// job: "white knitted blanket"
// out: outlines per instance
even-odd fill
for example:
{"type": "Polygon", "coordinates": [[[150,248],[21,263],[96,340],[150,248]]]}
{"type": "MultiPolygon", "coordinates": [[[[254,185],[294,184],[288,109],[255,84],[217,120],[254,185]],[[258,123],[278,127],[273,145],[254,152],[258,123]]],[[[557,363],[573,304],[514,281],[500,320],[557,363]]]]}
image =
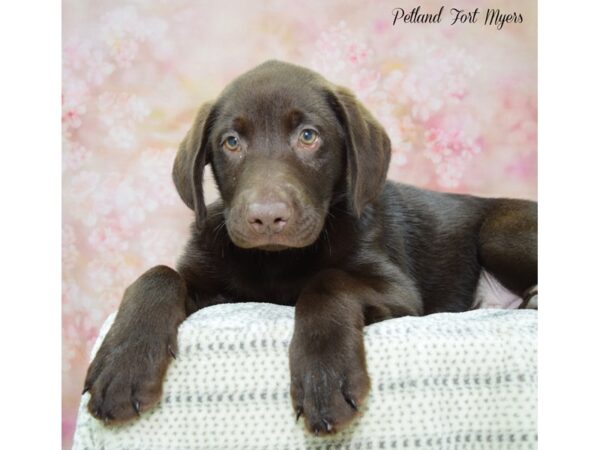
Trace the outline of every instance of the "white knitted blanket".
{"type": "MultiPolygon", "coordinates": [[[[168,369],[162,402],[131,424],[108,428],[90,416],[85,408],[90,394],[82,396],[74,442],[74,450],[261,449],[492,449],[528,449],[537,447],[537,312],[528,310],[480,310],[457,314],[437,314],[419,318],[407,317],[385,321],[366,327],[365,334],[367,358],[372,387],[361,417],[348,429],[333,437],[314,437],[304,431],[301,421],[296,423],[289,395],[288,346],[293,331],[293,308],[270,304],[243,303],[218,305],[201,310],[187,319],[179,328],[179,356],[168,369]]],[[[94,354],[114,318],[114,314],[105,322],[95,346],[94,354]]]]}

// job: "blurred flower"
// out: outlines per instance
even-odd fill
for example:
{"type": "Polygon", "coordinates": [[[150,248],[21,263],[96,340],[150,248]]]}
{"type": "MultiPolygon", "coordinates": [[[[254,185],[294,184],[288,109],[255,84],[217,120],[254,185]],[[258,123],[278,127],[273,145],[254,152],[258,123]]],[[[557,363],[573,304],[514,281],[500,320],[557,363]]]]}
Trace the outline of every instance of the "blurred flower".
{"type": "Polygon", "coordinates": [[[100,176],[98,173],[89,171],[83,171],[73,175],[67,179],[67,183],[65,191],[65,196],[71,199],[76,203],[80,201],[95,192],[100,182],[100,176]]]}
{"type": "Polygon", "coordinates": [[[74,227],[71,225],[63,223],[62,230],[62,261],[63,271],[67,272],[71,270],[75,267],[79,253],[76,244],[76,239],[74,227]]]}
{"type": "Polygon", "coordinates": [[[114,71],[115,67],[107,59],[107,55],[102,50],[97,48],[98,49],[90,49],[86,59],[86,64],[87,68],[86,73],[86,77],[89,82],[96,86],[102,84],[106,78],[114,71]]]}
{"type": "Polygon", "coordinates": [[[381,75],[378,71],[373,69],[370,64],[373,53],[366,43],[358,39],[355,34],[351,33],[345,22],[341,21],[331,29],[323,31],[320,35],[315,45],[316,49],[310,64],[312,68],[334,82],[350,87],[359,98],[363,99],[376,89],[381,75]]]}
{"type": "Polygon", "coordinates": [[[71,130],[79,128],[82,124],[82,118],[87,112],[86,102],[89,94],[88,87],[83,81],[71,77],[71,73],[67,72],[63,75],[68,79],[68,84],[64,81],[62,100],[62,115],[63,135],[68,136],[70,135],[71,130]]]}
{"type": "Polygon", "coordinates": [[[109,147],[126,150],[132,150],[138,141],[134,132],[138,124],[142,122],[146,116],[150,115],[150,110],[144,100],[137,96],[125,93],[104,92],[98,96],[97,105],[100,119],[107,128],[107,133],[103,141],[109,147]]]}
{"type": "Polygon", "coordinates": [[[145,229],[140,233],[139,244],[139,253],[142,260],[142,264],[146,267],[152,267],[159,264],[169,264],[175,261],[174,255],[177,255],[182,248],[187,239],[186,237],[176,235],[170,230],[164,228],[154,227],[145,229]]]}
{"type": "Polygon", "coordinates": [[[163,37],[166,30],[166,21],[155,17],[143,17],[139,15],[137,9],[132,6],[125,6],[113,10],[105,14],[101,19],[100,38],[108,47],[111,55],[119,67],[126,68],[130,67],[138,55],[140,48],[139,43],[148,40],[159,42],[163,37]]]}
{"type": "Polygon", "coordinates": [[[464,131],[457,129],[446,130],[434,128],[425,131],[425,149],[424,153],[427,158],[431,160],[435,167],[435,171],[439,185],[446,188],[453,188],[457,186],[464,175],[466,169],[473,156],[480,152],[481,148],[473,138],[466,136],[464,131]]]}
{"type": "Polygon", "coordinates": [[[77,142],[73,142],[63,138],[62,168],[64,172],[68,170],[74,171],[79,170],[91,157],[91,152],[84,146],[77,142]]]}
{"type": "Polygon", "coordinates": [[[404,74],[400,96],[410,103],[412,116],[418,120],[425,121],[429,119],[436,113],[440,112],[445,105],[456,103],[462,99],[468,92],[469,81],[479,69],[479,64],[463,49],[447,43],[437,44],[416,40],[412,44],[403,48],[400,54],[405,61],[407,69],[404,74]]]}
{"type": "Polygon", "coordinates": [[[123,230],[120,225],[116,220],[104,220],[93,227],[87,241],[97,252],[113,252],[117,258],[118,254],[127,250],[128,246],[128,239],[125,238],[123,230]]]}
{"type": "Polygon", "coordinates": [[[141,152],[136,169],[140,172],[140,183],[144,183],[148,192],[148,196],[153,198],[162,205],[172,206],[181,202],[173,184],[171,172],[176,152],[175,149],[159,150],[150,149],[141,152]]]}

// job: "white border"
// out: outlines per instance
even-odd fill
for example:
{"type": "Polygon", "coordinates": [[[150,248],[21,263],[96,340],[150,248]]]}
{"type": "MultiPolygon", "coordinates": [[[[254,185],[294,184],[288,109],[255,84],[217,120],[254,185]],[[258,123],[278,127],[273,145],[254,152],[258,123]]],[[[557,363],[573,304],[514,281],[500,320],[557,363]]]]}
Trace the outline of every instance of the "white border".
{"type": "Polygon", "coordinates": [[[598,134],[600,130],[599,95],[600,74],[599,47],[600,9],[597,2],[544,2],[539,4],[539,159],[540,265],[539,362],[539,449],[587,449],[598,447],[600,388],[599,309],[600,295],[596,282],[600,280],[599,252],[600,220],[600,147],[598,134]]]}
{"type": "Polygon", "coordinates": [[[0,248],[2,252],[0,326],[1,357],[0,382],[2,409],[4,413],[0,448],[54,449],[61,447],[61,396],[60,267],[61,161],[60,88],[61,6],[58,1],[35,1],[3,3],[0,30],[0,53],[3,57],[0,72],[1,155],[0,168],[1,217],[0,248]]]}

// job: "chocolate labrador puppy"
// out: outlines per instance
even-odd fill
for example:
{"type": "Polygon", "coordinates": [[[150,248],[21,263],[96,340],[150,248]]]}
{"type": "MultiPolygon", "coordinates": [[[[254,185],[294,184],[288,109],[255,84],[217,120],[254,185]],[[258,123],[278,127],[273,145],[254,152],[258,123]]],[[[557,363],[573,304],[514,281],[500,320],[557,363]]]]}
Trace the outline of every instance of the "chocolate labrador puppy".
{"type": "Polygon", "coordinates": [[[529,201],[438,193],[386,181],[391,145],[384,129],[349,90],[332,84],[308,69],[271,60],[235,79],[215,101],[202,106],[174,161],[173,180],[184,203],[196,212],[190,240],[176,270],[163,266],[153,267],[127,288],[113,325],[88,370],[84,391],[91,392],[88,408],[92,415],[111,424],[129,420],[150,408],[161,398],[161,386],[169,361],[177,355],[177,327],[193,312],[214,304],[237,301],[265,301],[295,306],[295,328],[289,351],[292,405],[298,417],[303,415],[307,429],[316,434],[335,433],[355,419],[369,389],[362,329],[371,323],[401,316],[464,311],[472,308],[476,286],[483,269],[518,296],[537,284],[537,204],[529,201]],[[222,199],[206,207],[203,194],[203,173],[206,164],[211,164],[222,199]]]}

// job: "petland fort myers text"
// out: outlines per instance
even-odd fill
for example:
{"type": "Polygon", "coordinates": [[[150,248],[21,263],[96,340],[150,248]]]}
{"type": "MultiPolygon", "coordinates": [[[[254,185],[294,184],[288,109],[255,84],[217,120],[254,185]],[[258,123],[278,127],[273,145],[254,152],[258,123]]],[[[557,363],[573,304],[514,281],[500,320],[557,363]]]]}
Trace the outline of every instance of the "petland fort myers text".
{"type": "Polygon", "coordinates": [[[441,6],[439,10],[434,12],[423,11],[419,5],[411,9],[399,8],[394,8],[392,12],[393,16],[393,20],[392,25],[396,26],[403,24],[439,24],[443,22],[451,25],[470,24],[481,24],[485,26],[495,27],[497,30],[501,30],[506,24],[516,24],[523,23],[523,14],[516,12],[504,12],[499,9],[487,8],[485,11],[478,8],[472,9],[448,8],[441,6]]]}

